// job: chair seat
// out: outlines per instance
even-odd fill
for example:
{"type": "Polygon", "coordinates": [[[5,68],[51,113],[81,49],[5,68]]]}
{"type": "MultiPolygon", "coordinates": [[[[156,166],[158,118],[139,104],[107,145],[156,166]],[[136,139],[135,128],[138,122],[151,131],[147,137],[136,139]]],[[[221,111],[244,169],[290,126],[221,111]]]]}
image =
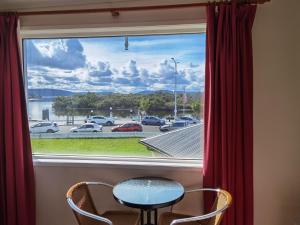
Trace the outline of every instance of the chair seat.
{"type": "Polygon", "coordinates": [[[107,211],[100,216],[102,216],[107,218],[112,221],[114,225],[138,225],[139,221],[139,213],[131,211],[107,211]]]}
{"type": "MultiPolygon", "coordinates": [[[[190,215],[181,214],[169,212],[164,212],[166,213],[162,213],[159,218],[159,225],[170,225],[173,220],[178,219],[190,217],[193,217],[190,215]]],[[[195,222],[191,222],[181,223],[184,225],[200,225],[202,224],[196,221],[195,222]]]]}

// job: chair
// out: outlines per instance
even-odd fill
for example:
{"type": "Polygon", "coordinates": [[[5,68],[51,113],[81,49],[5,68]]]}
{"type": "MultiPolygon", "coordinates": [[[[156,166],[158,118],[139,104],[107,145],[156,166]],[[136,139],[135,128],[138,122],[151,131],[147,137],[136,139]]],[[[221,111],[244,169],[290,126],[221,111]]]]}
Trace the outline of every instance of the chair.
{"type": "Polygon", "coordinates": [[[227,191],[219,189],[211,189],[205,188],[207,189],[200,189],[190,190],[185,192],[186,194],[194,192],[211,192],[216,193],[216,198],[213,205],[212,209],[210,213],[204,215],[194,216],[175,213],[171,212],[167,212],[162,214],[159,219],[159,225],[172,225],[184,223],[183,225],[219,225],[221,221],[223,215],[226,209],[231,206],[232,199],[231,195],[227,191]]]}
{"type": "Polygon", "coordinates": [[[93,185],[101,185],[110,188],[114,187],[112,185],[100,182],[82,182],[74,185],[69,189],[66,195],[67,201],[69,205],[72,209],[79,225],[137,225],[139,220],[139,214],[135,212],[131,211],[107,211],[100,215],[98,214],[90,193],[88,186],[93,185]]]}

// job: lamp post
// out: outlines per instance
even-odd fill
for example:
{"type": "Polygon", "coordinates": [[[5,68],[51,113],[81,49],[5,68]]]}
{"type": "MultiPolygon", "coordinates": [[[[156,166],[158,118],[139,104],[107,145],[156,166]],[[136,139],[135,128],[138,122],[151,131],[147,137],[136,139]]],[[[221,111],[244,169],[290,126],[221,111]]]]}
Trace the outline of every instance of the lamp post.
{"type": "Polygon", "coordinates": [[[171,59],[174,63],[175,67],[173,68],[175,68],[174,79],[174,119],[178,118],[177,117],[177,64],[180,62],[178,62],[172,57],[171,59]]]}
{"type": "Polygon", "coordinates": [[[112,113],[112,109],[111,105],[109,109],[110,111],[110,118],[114,117],[113,116],[112,113]]]}

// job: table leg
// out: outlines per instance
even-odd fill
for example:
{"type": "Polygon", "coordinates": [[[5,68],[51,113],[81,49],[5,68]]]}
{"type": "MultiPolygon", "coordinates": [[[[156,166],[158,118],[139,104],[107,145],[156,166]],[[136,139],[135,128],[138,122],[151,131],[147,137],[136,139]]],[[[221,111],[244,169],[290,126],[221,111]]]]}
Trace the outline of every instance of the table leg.
{"type": "Polygon", "coordinates": [[[159,223],[157,221],[158,217],[157,213],[157,209],[154,209],[154,225],[157,225],[159,223]]]}
{"type": "Polygon", "coordinates": [[[149,210],[145,210],[141,209],[140,212],[140,225],[154,225],[158,225],[158,214],[157,209],[149,210]],[[154,212],[153,217],[154,217],[153,219],[154,223],[152,224],[152,211],[154,212]],[[144,223],[144,217],[146,211],[146,223],[144,223]]]}
{"type": "Polygon", "coordinates": [[[141,209],[140,215],[140,219],[141,225],[144,225],[144,210],[141,209]]]}

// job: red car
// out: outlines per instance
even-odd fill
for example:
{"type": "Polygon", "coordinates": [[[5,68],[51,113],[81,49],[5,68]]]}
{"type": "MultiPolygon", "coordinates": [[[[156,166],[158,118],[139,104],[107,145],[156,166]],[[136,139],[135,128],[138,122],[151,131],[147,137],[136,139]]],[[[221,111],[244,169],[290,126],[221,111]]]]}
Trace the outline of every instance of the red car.
{"type": "Polygon", "coordinates": [[[120,125],[112,128],[111,131],[114,132],[139,132],[143,131],[143,129],[141,125],[137,123],[127,123],[120,125]]]}

